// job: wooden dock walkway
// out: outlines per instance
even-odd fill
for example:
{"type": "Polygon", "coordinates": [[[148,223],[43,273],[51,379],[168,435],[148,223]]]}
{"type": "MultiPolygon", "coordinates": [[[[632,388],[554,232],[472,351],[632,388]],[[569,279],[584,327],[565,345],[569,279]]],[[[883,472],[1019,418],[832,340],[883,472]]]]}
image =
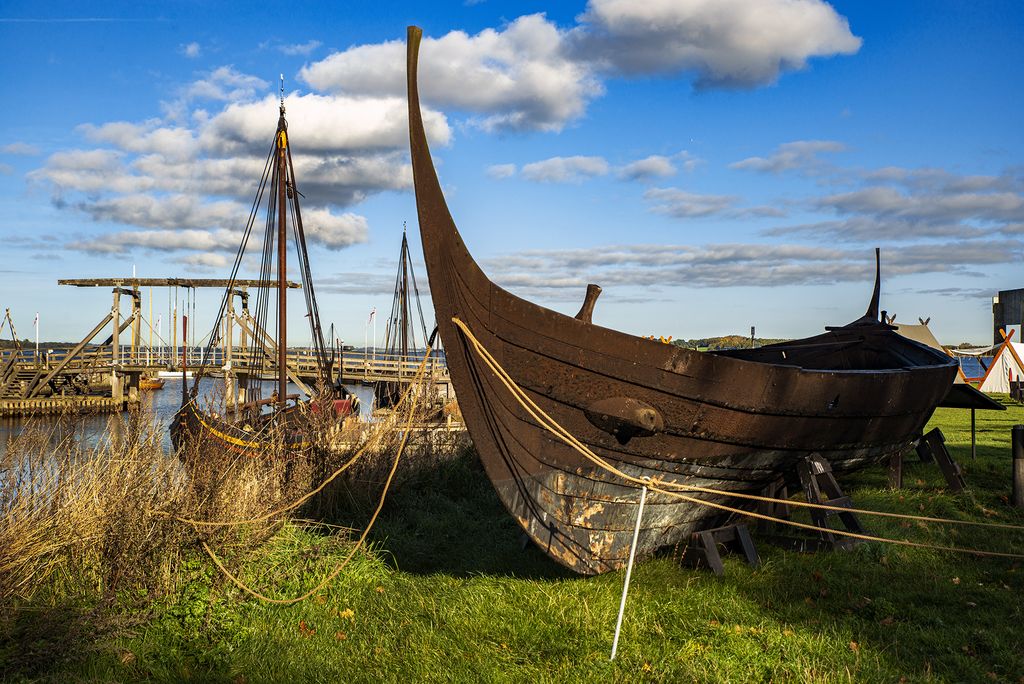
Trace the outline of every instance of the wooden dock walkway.
{"type": "Polygon", "coordinates": [[[15,416],[58,415],[69,413],[104,413],[124,411],[128,408],[130,402],[126,399],[116,400],[110,397],[88,396],[58,396],[35,399],[0,399],[0,417],[15,416]]]}

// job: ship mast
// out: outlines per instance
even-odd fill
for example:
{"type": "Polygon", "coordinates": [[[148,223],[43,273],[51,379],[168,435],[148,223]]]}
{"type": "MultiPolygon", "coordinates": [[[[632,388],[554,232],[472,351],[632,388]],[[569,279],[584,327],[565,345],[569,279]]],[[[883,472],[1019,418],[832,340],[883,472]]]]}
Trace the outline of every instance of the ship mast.
{"type": "Polygon", "coordinates": [[[280,107],[280,114],[277,133],[276,151],[278,170],[277,198],[278,220],[277,260],[278,282],[278,338],[277,342],[278,360],[278,374],[277,407],[283,410],[287,401],[287,280],[287,191],[286,187],[288,170],[287,147],[287,124],[285,117],[283,75],[282,75],[280,107]]]}

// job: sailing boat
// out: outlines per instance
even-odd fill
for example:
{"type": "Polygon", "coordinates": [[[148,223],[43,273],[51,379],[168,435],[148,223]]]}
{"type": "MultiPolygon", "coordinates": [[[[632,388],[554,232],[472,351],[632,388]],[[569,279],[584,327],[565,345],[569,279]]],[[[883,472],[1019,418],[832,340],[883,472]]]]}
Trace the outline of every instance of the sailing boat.
{"type": "Polygon", "coordinates": [[[421,29],[409,27],[407,60],[410,139],[417,209],[432,299],[449,371],[470,436],[499,497],[532,540],[552,558],[579,573],[594,574],[623,567],[629,555],[637,520],[638,486],[588,458],[547,429],[505,381],[513,383],[560,426],[608,464],[633,478],[658,478],[665,486],[692,485],[719,490],[726,494],[692,494],[689,502],[654,492],[648,495],[635,555],[640,558],[722,522],[722,513],[705,503],[720,503],[743,509],[728,492],[757,493],[780,476],[794,475],[797,463],[815,453],[829,460],[837,470],[848,470],[879,461],[914,444],[937,404],[948,394],[957,366],[946,354],[903,337],[879,319],[879,268],[876,261],[875,289],[865,315],[847,325],[828,329],[824,335],[758,349],[719,353],[702,353],[593,325],[592,316],[600,288],[591,284],[579,313],[573,318],[520,299],[493,283],[473,259],[450,214],[431,159],[420,110],[416,71],[421,29]],[[508,374],[501,378],[481,348],[508,374]]]}
{"type": "MultiPolygon", "coordinates": [[[[420,343],[425,347],[427,342],[427,331],[412,259],[409,248],[406,232],[403,225],[403,231],[398,271],[396,277],[392,309],[386,324],[383,361],[396,362],[400,375],[404,363],[408,360],[410,352],[414,352],[420,343]],[[413,317],[413,306],[418,314],[418,327],[413,317]],[[417,340],[417,331],[421,336],[417,340]]],[[[377,408],[391,408],[398,402],[408,381],[380,380],[374,383],[374,403],[377,408]]]]}
{"type": "Polygon", "coordinates": [[[310,412],[340,419],[359,411],[358,399],[345,390],[340,375],[334,376],[336,359],[325,343],[309,263],[296,180],[289,141],[282,79],[278,125],[224,296],[199,370],[190,386],[184,381],[182,403],[170,428],[175,449],[196,442],[204,452],[230,451],[250,456],[287,455],[305,452],[313,446],[309,416],[310,412]],[[233,419],[201,409],[197,400],[200,379],[211,361],[220,338],[223,319],[236,295],[243,299],[242,317],[232,317],[243,329],[243,349],[233,354],[229,370],[238,383],[233,419]],[[287,290],[297,286],[287,280],[288,232],[294,239],[309,325],[317,380],[314,387],[308,386],[288,364],[287,290]],[[250,292],[235,288],[240,267],[264,200],[266,205],[261,268],[252,312],[249,307],[250,292]],[[276,297],[276,339],[266,331],[274,293],[276,297]],[[289,383],[301,388],[311,400],[302,401],[299,394],[289,394],[289,383]],[[272,393],[264,398],[263,381],[270,381],[272,393]]]}

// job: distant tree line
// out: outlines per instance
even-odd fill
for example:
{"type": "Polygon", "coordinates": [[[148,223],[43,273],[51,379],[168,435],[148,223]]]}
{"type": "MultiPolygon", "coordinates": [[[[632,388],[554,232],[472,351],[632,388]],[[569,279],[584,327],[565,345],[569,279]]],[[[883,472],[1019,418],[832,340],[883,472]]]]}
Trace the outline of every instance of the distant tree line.
{"type": "MultiPolygon", "coordinates": [[[[749,336],[737,335],[728,335],[715,337],[691,339],[685,340],[681,339],[673,340],[672,344],[690,349],[713,351],[726,349],[747,348],[751,347],[751,340],[749,336]]],[[[754,337],[754,346],[758,347],[788,341],[787,339],[771,338],[760,338],[754,337]]]]}

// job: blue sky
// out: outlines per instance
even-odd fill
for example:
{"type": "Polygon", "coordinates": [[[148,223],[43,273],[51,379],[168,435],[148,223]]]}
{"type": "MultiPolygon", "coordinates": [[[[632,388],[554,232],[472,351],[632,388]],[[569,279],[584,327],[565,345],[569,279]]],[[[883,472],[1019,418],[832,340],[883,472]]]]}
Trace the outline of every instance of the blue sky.
{"type": "MultiPolygon", "coordinates": [[[[7,54],[0,67],[6,102],[0,116],[1,306],[10,307],[23,337],[40,311],[44,339],[78,339],[109,309],[109,293],[57,287],[56,278],[130,275],[216,277],[226,274],[276,121],[278,74],[284,73],[291,131],[324,321],[337,324],[345,340],[362,345],[369,309],[388,310],[403,220],[417,233],[405,135],[402,39],[410,22],[425,28],[421,79],[435,159],[453,212],[469,246],[495,281],[524,296],[565,312],[575,313],[588,281],[605,287],[594,322],[636,333],[695,337],[757,330],[762,336],[799,337],[860,316],[870,295],[873,246],[883,249],[883,306],[904,323],[926,316],[943,343],[988,340],[993,292],[1024,285],[1024,86],[1024,8],[1013,2],[821,2],[817,0],[713,0],[665,1],[588,0],[554,4],[482,1],[461,3],[382,3],[345,7],[299,2],[254,9],[226,3],[0,3],[0,38],[7,54]]],[[[155,293],[155,313],[167,309],[167,292],[155,293]]],[[[213,292],[200,295],[200,309],[213,309],[213,292]]]]}

